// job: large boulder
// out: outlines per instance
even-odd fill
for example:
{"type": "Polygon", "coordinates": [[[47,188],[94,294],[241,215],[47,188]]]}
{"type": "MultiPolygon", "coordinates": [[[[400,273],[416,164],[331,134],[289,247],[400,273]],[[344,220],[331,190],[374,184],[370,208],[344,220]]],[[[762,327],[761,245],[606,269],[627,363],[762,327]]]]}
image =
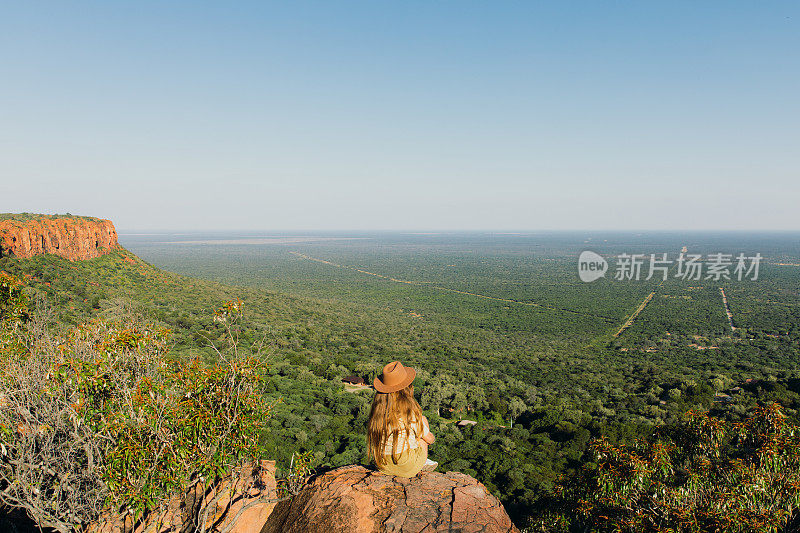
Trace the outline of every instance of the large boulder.
{"type": "Polygon", "coordinates": [[[456,472],[422,474],[410,479],[390,476],[358,466],[345,466],[315,477],[292,500],[278,503],[260,533],[358,533],[379,532],[410,533],[457,532],[508,533],[517,531],[499,500],[490,494],[484,485],[468,475],[456,472]]]}

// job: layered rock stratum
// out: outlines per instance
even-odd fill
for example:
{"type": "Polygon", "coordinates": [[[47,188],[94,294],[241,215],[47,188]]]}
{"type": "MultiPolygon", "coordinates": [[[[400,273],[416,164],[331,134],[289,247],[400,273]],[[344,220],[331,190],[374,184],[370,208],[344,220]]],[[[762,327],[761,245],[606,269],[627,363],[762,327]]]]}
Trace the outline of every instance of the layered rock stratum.
{"type": "Polygon", "coordinates": [[[110,220],[88,217],[53,215],[0,215],[0,256],[10,255],[19,258],[28,258],[42,254],[55,254],[72,261],[88,259],[104,255],[118,246],[117,233],[113,224],[110,220]]]}

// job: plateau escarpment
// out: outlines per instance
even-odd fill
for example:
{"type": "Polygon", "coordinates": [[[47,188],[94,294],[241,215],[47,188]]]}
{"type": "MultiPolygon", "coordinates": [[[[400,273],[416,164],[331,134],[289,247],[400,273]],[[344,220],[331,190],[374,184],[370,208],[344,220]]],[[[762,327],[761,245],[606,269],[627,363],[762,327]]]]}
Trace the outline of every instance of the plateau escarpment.
{"type": "Polygon", "coordinates": [[[10,255],[19,258],[27,258],[42,254],[55,254],[72,261],[88,259],[104,255],[117,246],[117,233],[112,221],[90,217],[51,215],[6,215],[0,215],[0,256],[10,255]]]}

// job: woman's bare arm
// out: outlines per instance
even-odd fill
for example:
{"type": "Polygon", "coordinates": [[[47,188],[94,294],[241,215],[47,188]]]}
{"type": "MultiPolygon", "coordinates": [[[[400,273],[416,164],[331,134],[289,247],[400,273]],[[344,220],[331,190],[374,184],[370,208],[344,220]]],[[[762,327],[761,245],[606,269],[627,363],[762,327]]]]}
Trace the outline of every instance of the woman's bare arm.
{"type": "Polygon", "coordinates": [[[423,416],[423,426],[428,428],[427,434],[426,432],[420,439],[429,445],[435,443],[435,436],[430,432],[429,428],[429,424],[427,418],[423,416]]]}

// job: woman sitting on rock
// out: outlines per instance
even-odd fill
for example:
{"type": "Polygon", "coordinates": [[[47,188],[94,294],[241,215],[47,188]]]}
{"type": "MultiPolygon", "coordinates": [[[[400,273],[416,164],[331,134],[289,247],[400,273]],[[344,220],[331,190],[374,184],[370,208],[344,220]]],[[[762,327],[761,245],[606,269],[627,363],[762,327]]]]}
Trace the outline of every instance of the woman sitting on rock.
{"type": "Polygon", "coordinates": [[[367,430],[368,458],[375,462],[378,470],[386,474],[410,478],[422,471],[431,471],[439,464],[427,459],[428,445],[433,444],[435,437],[430,431],[427,418],[423,416],[419,405],[415,399],[412,383],[417,373],[413,368],[404,367],[399,361],[388,363],[384,368],[382,376],[374,380],[375,395],[372,405],[367,430]]]}

